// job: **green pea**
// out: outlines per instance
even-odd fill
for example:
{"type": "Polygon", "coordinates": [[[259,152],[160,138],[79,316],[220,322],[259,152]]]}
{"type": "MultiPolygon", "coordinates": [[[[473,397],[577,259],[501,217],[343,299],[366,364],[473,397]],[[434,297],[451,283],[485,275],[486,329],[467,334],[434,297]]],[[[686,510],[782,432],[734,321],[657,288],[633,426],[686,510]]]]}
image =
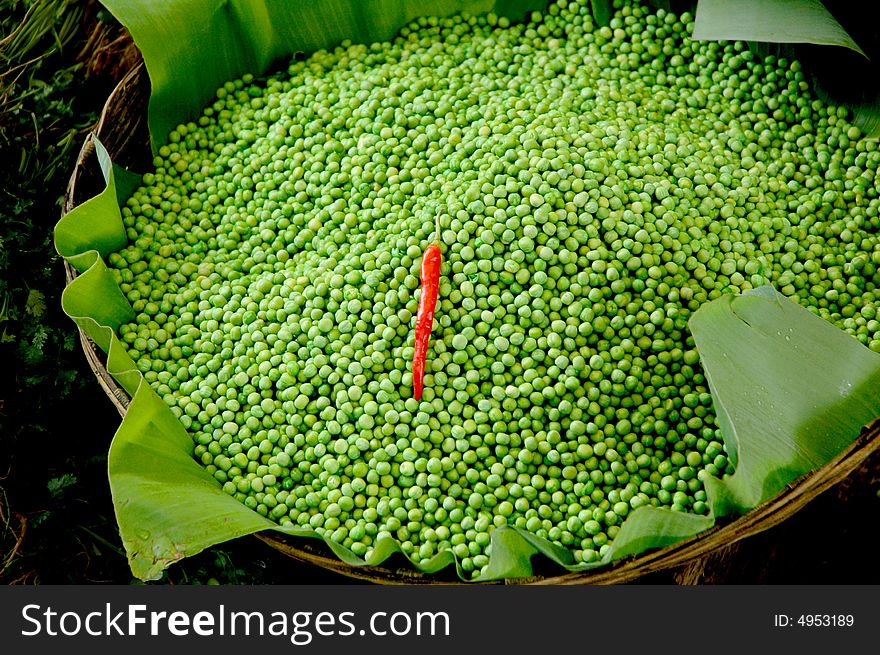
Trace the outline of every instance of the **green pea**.
{"type": "Polygon", "coordinates": [[[490,15],[416,19],[390,41],[318,51],[261,80],[248,75],[224,84],[202,116],[173,130],[121,213],[129,243],[107,256],[108,268],[135,312],[117,335],[138,369],[193,438],[194,456],[226,493],[277,523],[310,527],[362,557],[374,554],[377,542],[391,538],[416,562],[452,549],[468,576],[478,576],[489,563],[492,531],[510,524],[571,550],[576,563],[604,558],[631,510],[648,505],[707,515],[704,479],[734,472],[721,440],[704,372],[687,324],[694,311],[714,298],[768,283],[880,352],[874,279],[878,264],[875,189],[880,152],[837,108],[811,99],[798,65],[752,54],[740,44],[692,41],[693,17],[623,2],[603,26],[594,25],[587,0],[568,0],[516,23],[490,15]],[[437,238],[443,261],[420,401],[413,396],[414,329],[419,309],[422,253],[437,238]]]}

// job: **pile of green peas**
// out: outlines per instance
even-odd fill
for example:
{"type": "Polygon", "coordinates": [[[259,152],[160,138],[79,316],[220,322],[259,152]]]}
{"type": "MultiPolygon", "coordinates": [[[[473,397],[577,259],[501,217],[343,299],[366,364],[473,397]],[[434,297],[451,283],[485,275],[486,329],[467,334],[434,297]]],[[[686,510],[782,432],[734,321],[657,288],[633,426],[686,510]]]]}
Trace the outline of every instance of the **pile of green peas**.
{"type": "Polygon", "coordinates": [[[262,80],[249,75],[223,85],[202,116],[175,129],[122,213],[130,244],[108,257],[112,273],[138,314],[120,329],[120,337],[147,380],[194,437],[196,457],[231,496],[282,525],[308,527],[371,562],[377,542],[392,538],[416,564],[451,549],[466,576],[477,577],[489,562],[493,529],[511,525],[568,548],[575,563],[600,561],[631,511],[647,505],[703,515],[709,511],[703,479],[732,473],[687,321],[700,304],[768,283],[878,352],[878,148],[846,120],[846,111],[814,99],[797,62],[753,55],[744,44],[692,41],[692,18],[625,2],[605,28],[594,24],[587,0],[559,1],[517,24],[493,15],[417,19],[389,43],[350,44],[294,60],[286,70],[262,80]],[[432,238],[438,212],[444,265],[421,402],[413,399],[411,365],[421,254],[432,238]]]}

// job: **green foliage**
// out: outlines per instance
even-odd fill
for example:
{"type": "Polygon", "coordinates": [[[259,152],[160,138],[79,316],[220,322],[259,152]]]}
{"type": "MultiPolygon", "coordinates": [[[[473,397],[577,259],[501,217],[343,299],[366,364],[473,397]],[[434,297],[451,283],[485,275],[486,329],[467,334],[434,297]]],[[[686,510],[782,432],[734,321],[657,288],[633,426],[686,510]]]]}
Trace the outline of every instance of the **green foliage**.
{"type": "Polygon", "coordinates": [[[46,430],[45,420],[49,403],[78,390],[81,377],[75,351],[76,339],[57,307],[62,273],[52,245],[50,225],[57,215],[65,177],[81,135],[95,120],[97,107],[83,113],[74,99],[90,89],[81,74],[83,64],[75,60],[73,40],[81,26],[87,3],[64,0],[37,2],[10,2],[0,8],[0,31],[7,36],[0,44],[0,149],[4,152],[0,169],[0,358],[13,364],[4,368],[0,389],[0,401],[4,410],[0,418],[5,438],[16,438],[25,432],[46,430]]]}
{"type": "Polygon", "coordinates": [[[50,229],[59,214],[59,203],[84,131],[95,122],[99,108],[97,98],[107,90],[83,76],[84,64],[75,57],[84,37],[84,22],[89,2],[65,0],[44,0],[40,2],[14,1],[0,4],[0,94],[0,265],[0,445],[4,452],[3,499],[9,520],[1,538],[11,556],[4,560],[3,578],[12,582],[77,581],[85,567],[94,572],[93,558],[105,547],[82,547],[85,528],[113,539],[113,527],[100,526],[100,516],[108,517],[108,507],[90,494],[100,490],[82,481],[94,479],[106,465],[105,440],[96,434],[65,440],[70,417],[90,411],[101,401],[84,364],[77,337],[59,307],[64,274],[53,248],[50,229]]]}

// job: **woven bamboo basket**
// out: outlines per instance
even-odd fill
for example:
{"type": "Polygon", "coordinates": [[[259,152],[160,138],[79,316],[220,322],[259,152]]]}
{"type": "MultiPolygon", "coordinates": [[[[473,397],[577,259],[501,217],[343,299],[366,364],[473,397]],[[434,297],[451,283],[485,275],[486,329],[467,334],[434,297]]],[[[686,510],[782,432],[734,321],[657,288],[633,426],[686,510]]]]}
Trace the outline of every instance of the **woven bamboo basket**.
{"type": "MultiPolygon", "coordinates": [[[[793,482],[777,495],[738,519],[720,523],[708,531],[670,546],[625,559],[594,571],[559,574],[560,568],[535,560],[536,575],[527,579],[503,580],[497,583],[528,584],[616,584],[632,582],[661,571],[679,584],[737,582],[737,560],[756,556],[743,547],[743,540],[771,529],[792,517],[819,496],[846,481],[867,476],[865,471],[880,471],[880,421],[879,417],[843,452],[824,467],[793,482]]],[[[150,87],[144,64],[140,63],[121,81],[108,98],[94,132],[115,162],[133,171],[144,172],[150,169],[152,160],[146,116],[150,87]]],[[[462,584],[451,567],[437,574],[424,574],[407,565],[400,556],[394,556],[382,566],[352,566],[341,561],[319,540],[289,538],[270,531],[254,536],[295,561],[308,563],[339,574],[380,584],[462,584]]],[[[62,215],[102,190],[104,182],[95,154],[93,138],[90,134],[82,147],[67,189],[62,209],[62,215]]],[[[106,370],[104,353],[80,331],[80,341],[90,368],[121,415],[125,415],[130,398],[106,370]]],[[[65,262],[67,285],[77,276],[76,271],[65,262]]]]}

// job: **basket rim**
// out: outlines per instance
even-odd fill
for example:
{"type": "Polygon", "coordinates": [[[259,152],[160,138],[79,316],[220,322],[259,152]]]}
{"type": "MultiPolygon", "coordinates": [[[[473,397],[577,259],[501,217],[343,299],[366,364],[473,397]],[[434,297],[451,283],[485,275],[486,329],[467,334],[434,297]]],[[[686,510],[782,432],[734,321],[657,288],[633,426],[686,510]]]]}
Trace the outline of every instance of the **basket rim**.
{"type": "MultiPolygon", "coordinates": [[[[257,532],[252,535],[269,546],[293,559],[353,578],[381,584],[461,584],[466,585],[487,584],[541,585],[607,584],[630,583],[647,574],[679,568],[722,551],[742,540],[770,529],[790,518],[816,497],[845,480],[874,454],[880,452],[880,416],[864,427],[851,444],[823,467],[800,476],[778,493],[740,517],[716,524],[710,529],[667,546],[624,558],[592,570],[482,582],[440,580],[411,566],[407,568],[348,564],[339,559],[321,541],[287,536],[270,530],[257,532]]],[[[141,60],[122,79],[107,98],[98,121],[81,148],[64,195],[61,211],[62,218],[75,207],[76,183],[88,166],[96,165],[94,139],[104,132],[116,101],[148,73],[141,60]]],[[[131,398],[106,369],[106,354],[78,327],[80,342],[89,366],[121,416],[125,417],[131,398]]],[[[65,288],[80,274],[64,259],[65,288]]]]}

